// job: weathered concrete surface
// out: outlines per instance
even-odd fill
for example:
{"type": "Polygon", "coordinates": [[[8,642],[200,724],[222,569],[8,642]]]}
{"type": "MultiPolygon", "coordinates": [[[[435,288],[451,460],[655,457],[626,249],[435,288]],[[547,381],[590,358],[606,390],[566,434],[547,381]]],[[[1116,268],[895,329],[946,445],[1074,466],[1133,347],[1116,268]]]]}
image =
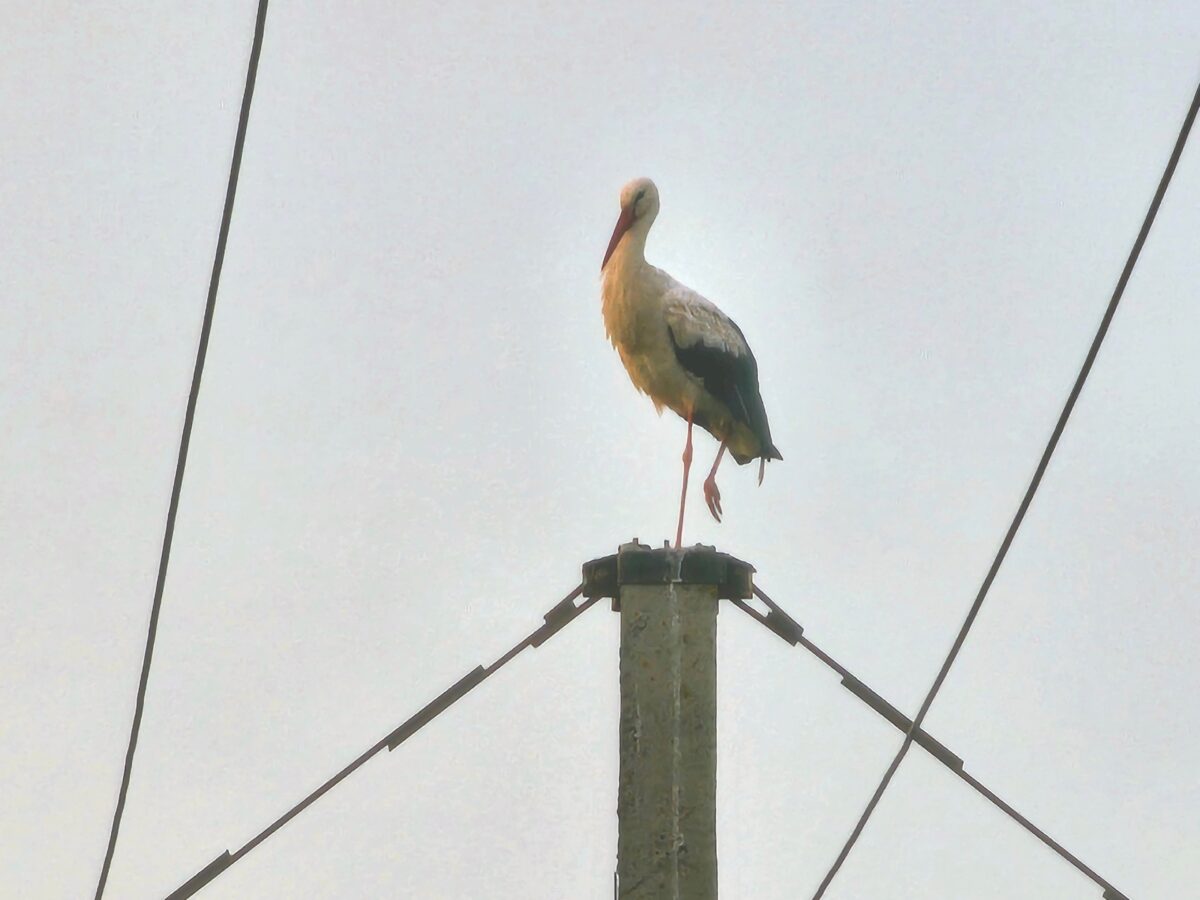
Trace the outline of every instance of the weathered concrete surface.
{"type": "Polygon", "coordinates": [[[715,823],[716,751],[716,632],[718,585],[677,583],[627,584],[620,587],[621,644],[620,655],[620,740],[618,878],[620,900],[716,900],[717,874],[715,823]]]}

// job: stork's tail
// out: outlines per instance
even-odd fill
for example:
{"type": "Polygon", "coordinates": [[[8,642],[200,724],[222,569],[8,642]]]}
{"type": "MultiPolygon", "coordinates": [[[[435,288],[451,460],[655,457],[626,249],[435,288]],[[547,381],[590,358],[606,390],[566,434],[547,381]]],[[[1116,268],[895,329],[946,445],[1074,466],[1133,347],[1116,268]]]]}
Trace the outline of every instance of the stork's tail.
{"type": "Polygon", "coordinates": [[[781,453],[772,443],[764,450],[763,454],[759,457],[760,463],[758,478],[758,484],[761,485],[764,478],[766,461],[773,459],[782,460],[783,458],[781,453]]]}

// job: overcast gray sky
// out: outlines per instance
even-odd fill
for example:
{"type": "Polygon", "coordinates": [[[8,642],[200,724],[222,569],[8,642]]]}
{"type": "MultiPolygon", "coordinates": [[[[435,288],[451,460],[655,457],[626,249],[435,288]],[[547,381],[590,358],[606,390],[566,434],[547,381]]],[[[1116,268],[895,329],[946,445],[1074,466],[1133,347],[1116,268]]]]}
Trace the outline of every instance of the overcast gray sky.
{"type": "MultiPolygon", "coordinates": [[[[712,523],[695,490],[685,536],[741,556],[816,641],[910,714],[934,677],[1016,506],[1121,269],[1200,73],[1200,18],[1193,3],[287,3],[272,4],[131,791],[107,897],[159,899],[222,851],[238,845],[471,668],[504,652],[578,579],[580,564],[635,536],[656,543],[672,534],[684,426],[635,394],[602,332],[597,272],[627,178],[655,177],[663,202],[647,255],[736,317],[756,351],[781,462],[757,489],[750,469],[723,470],[726,522],[712,523]]],[[[79,899],[93,892],[123,761],[174,462],[249,50],[255,3],[6,3],[0,63],[0,422],[0,863],[6,896],[79,899]]],[[[1136,900],[1193,897],[1200,870],[1200,670],[1199,523],[1200,148],[1184,158],[1090,382],[988,602],[927,723],[974,773],[1136,900]]],[[[617,619],[599,607],[486,683],[398,752],[380,756],[205,890],[203,898],[608,898],[615,853],[617,619]]],[[[736,614],[720,616],[719,874],[726,900],[792,900],[814,890],[901,739],[818,664],[736,614]]],[[[828,896],[832,900],[1098,900],[1098,889],[915,749],[828,896]]]]}

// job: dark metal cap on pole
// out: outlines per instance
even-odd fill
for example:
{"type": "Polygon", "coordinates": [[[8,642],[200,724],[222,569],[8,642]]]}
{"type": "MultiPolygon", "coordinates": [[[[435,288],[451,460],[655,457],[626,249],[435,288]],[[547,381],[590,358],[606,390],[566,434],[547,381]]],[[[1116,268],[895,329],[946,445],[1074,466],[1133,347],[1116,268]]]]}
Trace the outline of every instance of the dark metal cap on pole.
{"type": "Polygon", "coordinates": [[[583,597],[612,597],[615,611],[620,609],[620,589],[622,585],[646,585],[674,583],[716,586],[718,599],[749,599],[752,595],[754,566],[707,545],[696,545],[676,550],[668,546],[656,549],[640,543],[635,537],[631,542],[619,546],[618,553],[585,562],[583,566],[583,597]]]}

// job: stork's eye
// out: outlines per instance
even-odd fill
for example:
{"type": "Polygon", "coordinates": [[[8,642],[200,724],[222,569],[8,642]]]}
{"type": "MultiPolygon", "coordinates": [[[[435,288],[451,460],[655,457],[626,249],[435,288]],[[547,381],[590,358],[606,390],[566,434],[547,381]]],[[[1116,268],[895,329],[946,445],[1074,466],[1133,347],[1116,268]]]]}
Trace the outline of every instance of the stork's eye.
{"type": "Polygon", "coordinates": [[[641,200],[645,194],[645,189],[641,189],[643,190],[639,190],[635,196],[635,203],[641,200]]]}

